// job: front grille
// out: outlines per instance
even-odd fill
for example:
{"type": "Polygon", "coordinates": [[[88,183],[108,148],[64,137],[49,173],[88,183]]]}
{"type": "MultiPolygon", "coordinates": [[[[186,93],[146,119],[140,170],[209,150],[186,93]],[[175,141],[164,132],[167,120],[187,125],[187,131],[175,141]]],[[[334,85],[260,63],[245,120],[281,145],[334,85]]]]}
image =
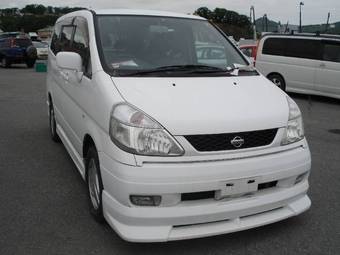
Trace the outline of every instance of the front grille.
{"type": "Polygon", "coordinates": [[[266,130],[253,131],[245,132],[233,133],[219,134],[197,135],[189,135],[185,137],[192,146],[198,151],[204,152],[217,151],[234,150],[250,148],[264,146],[268,145],[272,143],[276,135],[278,129],[268,129],[266,130]],[[236,138],[238,141],[243,140],[243,144],[239,147],[232,144],[232,140],[236,138]]]}

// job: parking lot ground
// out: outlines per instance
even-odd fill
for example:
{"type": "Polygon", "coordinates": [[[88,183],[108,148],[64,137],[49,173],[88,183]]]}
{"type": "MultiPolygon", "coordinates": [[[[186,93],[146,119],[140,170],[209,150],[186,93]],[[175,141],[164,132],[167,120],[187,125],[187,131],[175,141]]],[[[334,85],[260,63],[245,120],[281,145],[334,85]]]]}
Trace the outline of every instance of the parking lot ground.
{"type": "Polygon", "coordinates": [[[45,91],[45,73],[35,73],[34,70],[16,66],[9,69],[0,69],[0,255],[14,255],[29,254],[36,255],[59,254],[164,254],[261,254],[280,255],[305,254],[336,255],[340,253],[340,101],[324,98],[293,95],[304,115],[306,133],[312,152],[312,171],[310,179],[310,195],[312,202],[312,208],[300,216],[259,228],[231,234],[201,239],[155,244],[134,244],[122,241],[106,223],[102,225],[95,222],[89,214],[86,195],[86,187],[62,144],[56,144],[51,141],[49,135],[45,91]]]}

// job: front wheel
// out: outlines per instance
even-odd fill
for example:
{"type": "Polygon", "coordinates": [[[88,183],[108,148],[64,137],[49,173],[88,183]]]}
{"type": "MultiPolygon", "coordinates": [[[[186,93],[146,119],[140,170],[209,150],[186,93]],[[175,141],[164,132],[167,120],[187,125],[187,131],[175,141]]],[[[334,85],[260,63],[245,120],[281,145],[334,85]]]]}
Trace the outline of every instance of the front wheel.
{"type": "Polygon", "coordinates": [[[54,108],[52,103],[50,100],[49,107],[49,124],[50,134],[53,141],[59,143],[60,141],[60,139],[57,133],[56,128],[57,127],[56,122],[54,108]]]}
{"type": "Polygon", "coordinates": [[[268,76],[268,79],[271,81],[278,87],[284,91],[286,90],[286,85],[284,80],[282,76],[277,74],[272,74],[268,76]]]}
{"type": "Polygon", "coordinates": [[[102,200],[102,196],[103,186],[100,171],[99,163],[98,154],[94,146],[91,146],[88,150],[85,163],[88,189],[88,197],[90,212],[92,214],[96,221],[100,222],[104,221],[103,213],[102,200]]]}

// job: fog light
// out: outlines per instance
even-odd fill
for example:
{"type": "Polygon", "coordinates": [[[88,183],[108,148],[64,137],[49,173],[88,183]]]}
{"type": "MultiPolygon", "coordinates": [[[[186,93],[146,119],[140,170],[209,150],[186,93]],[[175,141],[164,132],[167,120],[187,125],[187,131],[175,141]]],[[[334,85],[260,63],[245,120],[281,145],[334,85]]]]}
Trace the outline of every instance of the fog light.
{"type": "Polygon", "coordinates": [[[135,195],[131,195],[130,198],[130,202],[131,200],[132,204],[139,206],[159,206],[161,202],[161,196],[145,196],[135,195]]]}
{"type": "Polygon", "coordinates": [[[300,174],[299,177],[298,175],[295,181],[295,184],[297,184],[303,181],[306,175],[306,173],[302,173],[304,174],[300,174]]]}

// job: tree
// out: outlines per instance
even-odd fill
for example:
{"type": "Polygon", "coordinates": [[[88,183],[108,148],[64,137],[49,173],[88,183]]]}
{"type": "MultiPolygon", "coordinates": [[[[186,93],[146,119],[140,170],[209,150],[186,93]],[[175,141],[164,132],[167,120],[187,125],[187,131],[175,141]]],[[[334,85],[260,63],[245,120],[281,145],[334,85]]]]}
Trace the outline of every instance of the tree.
{"type": "Polygon", "coordinates": [[[212,16],[213,21],[219,23],[223,23],[223,19],[224,21],[226,18],[227,10],[223,8],[215,8],[215,9],[212,16]]]}
{"type": "Polygon", "coordinates": [[[197,9],[194,13],[196,15],[203,17],[207,19],[211,19],[212,17],[212,12],[209,8],[205,7],[201,7],[197,9]]]}
{"type": "Polygon", "coordinates": [[[251,37],[251,24],[247,16],[238,14],[237,12],[228,10],[224,8],[215,8],[214,11],[208,10],[210,9],[206,7],[203,7],[196,9],[195,14],[213,21],[217,25],[226,33],[233,36],[237,39],[241,37],[251,37]]]}

